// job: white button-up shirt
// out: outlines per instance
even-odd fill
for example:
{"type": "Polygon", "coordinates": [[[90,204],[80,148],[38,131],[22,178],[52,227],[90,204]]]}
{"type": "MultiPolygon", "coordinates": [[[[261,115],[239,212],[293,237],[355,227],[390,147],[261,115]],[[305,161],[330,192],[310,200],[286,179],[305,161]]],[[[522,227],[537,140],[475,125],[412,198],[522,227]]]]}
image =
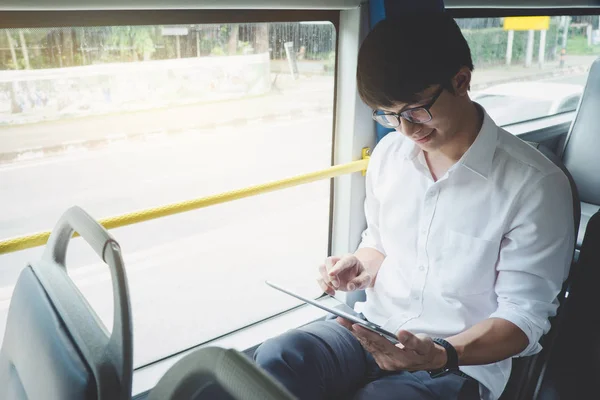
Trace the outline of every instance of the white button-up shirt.
{"type": "MultiPolygon", "coordinates": [[[[377,276],[374,287],[366,290],[366,302],[357,304],[355,309],[393,333],[401,329],[443,338],[457,334],[488,318],[503,318],[517,325],[528,337],[529,345],[520,355],[531,355],[541,350],[538,340],[550,329],[548,318],[556,313],[558,303],[556,298],[567,275],[573,254],[574,228],[571,188],[564,173],[536,149],[497,126],[486,113],[481,130],[468,152],[437,181],[433,181],[420,147],[399,133],[393,132],[384,137],[373,151],[367,173],[365,209],[367,224],[360,247],[375,248],[386,256],[377,276]]],[[[502,393],[511,372],[511,358],[494,364],[475,366],[460,366],[461,370],[479,381],[483,399],[497,399],[502,393]]]]}

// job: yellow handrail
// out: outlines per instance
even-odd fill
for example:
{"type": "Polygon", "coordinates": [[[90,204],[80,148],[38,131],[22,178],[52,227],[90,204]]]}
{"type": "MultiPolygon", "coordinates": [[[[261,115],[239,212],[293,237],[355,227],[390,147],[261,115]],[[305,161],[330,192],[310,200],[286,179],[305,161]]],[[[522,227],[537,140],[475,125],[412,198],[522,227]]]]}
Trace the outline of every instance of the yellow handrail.
{"type": "MultiPolygon", "coordinates": [[[[363,159],[345,164],[331,167],[323,170],[245,188],[183,202],[143,210],[105,219],[98,221],[107,229],[112,229],[189,211],[227,202],[287,188],[355,172],[366,171],[369,160],[369,149],[364,148],[363,153],[363,159]]],[[[0,255],[45,245],[51,232],[40,232],[33,234],[11,238],[0,242],[0,255]]]]}

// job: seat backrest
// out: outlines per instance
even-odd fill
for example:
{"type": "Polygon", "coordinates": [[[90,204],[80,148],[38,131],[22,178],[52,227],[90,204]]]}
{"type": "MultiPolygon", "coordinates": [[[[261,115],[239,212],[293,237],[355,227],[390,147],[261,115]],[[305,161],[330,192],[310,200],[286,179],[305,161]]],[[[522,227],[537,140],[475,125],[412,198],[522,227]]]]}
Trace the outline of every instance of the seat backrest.
{"type": "Polygon", "coordinates": [[[590,393],[596,393],[596,380],[600,372],[600,314],[598,310],[598,282],[600,282],[600,219],[600,212],[596,212],[589,220],[578,260],[578,267],[572,277],[572,281],[564,311],[564,318],[562,326],[556,339],[556,345],[549,362],[547,377],[542,386],[542,390],[550,388],[560,394],[560,398],[588,398],[590,393]]]}
{"type": "Polygon", "coordinates": [[[565,165],[573,176],[581,202],[581,219],[577,239],[577,247],[581,250],[570,276],[569,296],[563,307],[561,325],[548,366],[548,377],[542,381],[541,391],[562,391],[570,398],[583,398],[586,391],[581,389],[585,387],[586,379],[591,383],[597,375],[589,371],[600,372],[600,346],[590,347],[591,339],[582,346],[579,336],[583,333],[587,335],[600,329],[600,320],[594,307],[596,286],[600,275],[600,271],[597,267],[600,262],[600,189],[600,156],[600,117],[597,112],[600,108],[600,58],[593,63],[589,72],[584,92],[561,155],[565,165]],[[581,385],[569,384],[578,380],[581,385]],[[564,387],[570,387],[565,393],[564,387]]]}
{"type": "Polygon", "coordinates": [[[600,107],[600,57],[592,65],[588,75],[586,86],[579,105],[576,116],[572,124],[561,155],[565,165],[572,175],[576,184],[582,204],[582,217],[577,244],[581,246],[588,219],[600,208],[600,158],[600,117],[599,113],[600,107]]]}
{"type": "Polygon", "coordinates": [[[131,315],[127,283],[119,246],[106,230],[80,208],[74,206],[64,214],[51,235],[42,260],[28,265],[21,273],[15,286],[9,309],[5,333],[0,354],[0,398],[7,400],[18,400],[57,399],[66,400],[109,399],[122,400],[131,398],[133,356],[131,315]],[[66,273],[65,261],[67,246],[75,230],[81,235],[110,268],[113,282],[114,300],[114,317],[112,334],[108,334],[103,324],[66,273]]]}

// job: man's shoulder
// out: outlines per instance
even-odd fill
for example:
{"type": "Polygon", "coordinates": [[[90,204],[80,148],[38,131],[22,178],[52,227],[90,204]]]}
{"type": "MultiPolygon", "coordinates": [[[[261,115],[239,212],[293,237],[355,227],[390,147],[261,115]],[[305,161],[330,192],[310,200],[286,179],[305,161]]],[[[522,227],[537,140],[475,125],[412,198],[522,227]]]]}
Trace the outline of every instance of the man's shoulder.
{"type": "Polygon", "coordinates": [[[412,150],[413,145],[411,141],[406,139],[400,134],[396,132],[390,132],[383,137],[376,145],[372,152],[371,159],[378,164],[385,160],[390,153],[400,152],[401,154],[408,153],[412,150]]]}
{"type": "Polygon", "coordinates": [[[533,146],[508,132],[500,128],[498,130],[498,140],[494,163],[505,173],[513,173],[518,174],[521,179],[531,178],[538,179],[556,173],[562,173],[561,169],[533,146]]]}

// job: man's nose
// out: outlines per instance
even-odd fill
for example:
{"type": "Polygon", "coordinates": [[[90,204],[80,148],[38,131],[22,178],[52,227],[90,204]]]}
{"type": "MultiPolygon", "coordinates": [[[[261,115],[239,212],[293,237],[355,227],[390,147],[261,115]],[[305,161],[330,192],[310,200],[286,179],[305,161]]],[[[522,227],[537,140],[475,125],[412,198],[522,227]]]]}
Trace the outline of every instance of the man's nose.
{"type": "Polygon", "coordinates": [[[400,118],[401,122],[400,126],[396,128],[396,130],[405,135],[410,137],[421,130],[423,125],[419,124],[413,123],[403,118],[400,118]]]}

